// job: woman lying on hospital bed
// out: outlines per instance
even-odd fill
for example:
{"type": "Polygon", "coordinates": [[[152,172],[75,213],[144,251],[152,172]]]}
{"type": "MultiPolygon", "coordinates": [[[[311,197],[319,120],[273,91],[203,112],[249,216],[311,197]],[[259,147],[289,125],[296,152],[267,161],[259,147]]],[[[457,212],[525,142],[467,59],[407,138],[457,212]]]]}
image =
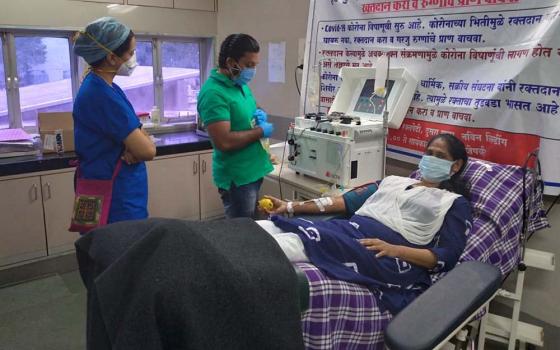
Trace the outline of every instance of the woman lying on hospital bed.
{"type": "Polygon", "coordinates": [[[334,278],[367,286],[388,310],[396,314],[431,285],[430,273],[448,271],[454,267],[463,251],[471,226],[471,213],[466,186],[460,179],[460,174],[468,160],[464,144],[451,134],[439,134],[429,141],[426,151],[419,165],[421,180],[390,175],[378,183],[367,185],[335,198],[322,198],[304,202],[287,202],[268,196],[274,205],[271,220],[256,221],[274,237],[292,262],[311,262],[334,278]],[[304,218],[288,218],[277,214],[347,214],[351,219],[311,220],[304,218]]]}

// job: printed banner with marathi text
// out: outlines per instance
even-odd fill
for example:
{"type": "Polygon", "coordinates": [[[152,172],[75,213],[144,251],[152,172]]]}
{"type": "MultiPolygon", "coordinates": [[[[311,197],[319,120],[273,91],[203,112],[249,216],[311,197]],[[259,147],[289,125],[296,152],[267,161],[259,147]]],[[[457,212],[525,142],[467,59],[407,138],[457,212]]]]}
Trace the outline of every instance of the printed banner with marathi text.
{"type": "Polygon", "coordinates": [[[303,79],[302,112],[317,112],[318,104],[328,109],[341,83],[338,73],[341,67],[372,67],[380,55],[389,55],[392,67],[406,67],[420,82],[401,129],[389,131],[388,153],[390,157],[412,162],[418,160],[429,138],[441,132],[453,133],[465,143],[470,156],[501,163],[523,165],[529,152],[539,148],[547,194],[560,193],[560,0],[311,0],[308,27],[305,69],[303,79]]]}

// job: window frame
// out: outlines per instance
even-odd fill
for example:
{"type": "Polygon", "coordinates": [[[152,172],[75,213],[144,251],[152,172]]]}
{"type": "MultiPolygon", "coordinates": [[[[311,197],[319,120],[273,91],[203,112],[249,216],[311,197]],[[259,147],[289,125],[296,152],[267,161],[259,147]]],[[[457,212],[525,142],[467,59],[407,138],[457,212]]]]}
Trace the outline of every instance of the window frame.
{"type": "MultiPolygon", "coordinates": [[[[73,51],[73,39],[77,33],[77,30],[7,27],[1,26],[0,31],[1,46],[5,73],[3,78],[5,82],[8,111],[9,128],[23,128],[23,123],[20,100],[19,79],[17,72],[17,60],[15,42],[16,36],[32,36],[62,38],[68,40],[68,44],[70,64],[70,74],[72,94],[72,99],[75,100],[81,83],[81,76],[79,58],[73,51]]],[[[214,64],[214,47],[215,37],[196,37],[176,35],[141,33],[135,33],[137,40],[152,42],[153,81],[154,105],[159,108],[161,115],[164,115],[163,77],[162,46],[163,42],[197,43],[199,47],[199,71],[201,83],[206,81],[214,64]]],[[[196,127],[196,121],[187,123],[192,128],[196,127]]]]}
{"type": "MultiPolygon", "coordinates": [[[[208,67],[202,64],[207,61],[203,58],[204,38],[183,38],[175,36],[160,36],[154,39],[159,40],[158,51],[158,60],[159,64],[158,68],[159,80],[161,82],[160,89],[161,92],[159,96],[160,100],[157,100],[158,104],[157,104],[162,116],[165,115],[165,108],[163,92],[163,87],[164,83],[163,78],[163,57],[162,46],[164,42],[188,44],[197,44],[199,49],[199,72],[201,85],[206,80],[209,75],[209,71],[208,67]]],[[[197,124],[198,115],[194,122],[183,122],[173,123],[174,125],[189,124],[197,124]]]]}
{"type": "MultiPolygon", "coordinates": [[[[76,86],[72,72],[72,61],[78,58],[73,54],[72,45],[73,32],[58,30],[42,30],[20,29],[14,29],[9,32],[12,38],[12,47],[13,53],[11,53],[13,60],[11,63],[12,75],[18,79],[15,83],[16,88],[14,92],[13,101],[15,105],[13,116],[14,118],[13,123],[19,126],[16,127],[26,129],[23,125],[23,115],[21,107],[19,78],[17,68],[18,66],[16,49],[16,37],[46,37],[51,38],[66,39],[68,43],[70,71],[72,102],[75,99],[79,86],[76,86]]],[[[34,131],[38,133],[39,124],[37,119],[34,131]]]]}
{"type": "Polygon", "coordinates": [[[11,110],[12,110],[11,105],[12,100],[11,95],[12,85],[11,81],[12,77],[9,65],[8,63],[10,59],[9,39],[7,34],[3,32],[0,32],[0,36],[1,52],[3,60],[4,70],[4,76],[0,78],[4,79],[6,94],[6,104],[8,112],[8,128],[10,128],[13,123],[12,119],[11,110]]]}

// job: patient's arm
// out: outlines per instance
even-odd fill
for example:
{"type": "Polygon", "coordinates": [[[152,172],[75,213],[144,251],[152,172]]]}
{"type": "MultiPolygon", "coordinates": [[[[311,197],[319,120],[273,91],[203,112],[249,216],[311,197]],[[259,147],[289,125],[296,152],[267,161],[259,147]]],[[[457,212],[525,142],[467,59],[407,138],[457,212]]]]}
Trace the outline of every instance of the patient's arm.
{"type": "Polygon", "coordinates": [[[369,250],[376,251],[376,257],[381,257],[385,256],[398,258],[413,264],[429,269],[433,269],[437,263],[437,257],[429,249],[415,248],[399,245],[393,245],[379,239],[368,239],[360,239],[359,242],[369,250]]]}
{"type": "MultiPolygon", "coordinates": [[[[322,211],[314,200],[304,201],[305,202],[297,201],[292,202],[293,213],[294,215],[303,214],[337,214],[346,212],[346,208],[344,200],[342,196],[338,196],[336,197],[330,197],[332,204],[323,204],[324,211],[322,211]]],[[[271,210],[266,211],[270,214],[282,214],[287,213],[288,202],[279,199],[271,196],[263,196],[273,201],[274,208],[271,210]]]]}

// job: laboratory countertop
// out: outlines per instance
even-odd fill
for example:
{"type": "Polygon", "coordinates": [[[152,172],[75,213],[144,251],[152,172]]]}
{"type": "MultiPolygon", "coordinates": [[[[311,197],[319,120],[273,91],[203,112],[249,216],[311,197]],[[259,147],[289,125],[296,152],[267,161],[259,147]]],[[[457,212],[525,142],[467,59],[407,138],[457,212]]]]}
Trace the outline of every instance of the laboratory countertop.
{"type": "MultiPolygon", "coordinates": [[[[4,158],[0,158],[0,177],[5,176],[62,169],[71,167],[70,161],[77,159],[76,153],[72,152],[66,152],[62,155],[52,154],[47,154],[35,156],[27,156],[4,158]]],[[[156,138],[157,156],[161,156],[201,151],[213,149],[208,138],[198,135],[193,131],[188,132],[181,132],[155,135],[156,138]]]]}

